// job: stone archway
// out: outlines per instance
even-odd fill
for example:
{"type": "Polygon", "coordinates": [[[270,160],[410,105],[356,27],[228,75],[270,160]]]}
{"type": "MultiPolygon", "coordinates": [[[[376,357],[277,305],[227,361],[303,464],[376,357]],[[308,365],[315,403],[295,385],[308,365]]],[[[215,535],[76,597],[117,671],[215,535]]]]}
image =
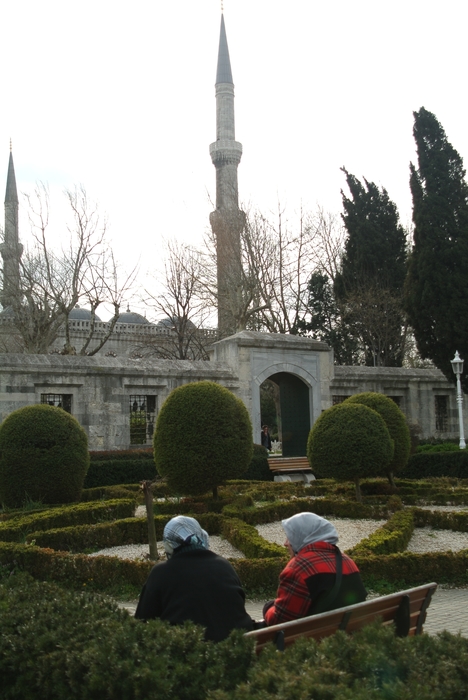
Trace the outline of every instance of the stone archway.
{"type": "Polygon", "coordinates": [[[307,440],[311,425],[310,408],[310,390],[306,383],[297,375],[286,372],[276,372],[267,378],[279,387],[279,399],[281,419],[281,432],[280,439],[282,443],[282,453],[284,457],[301,456],[306,455],[307,440]]]}

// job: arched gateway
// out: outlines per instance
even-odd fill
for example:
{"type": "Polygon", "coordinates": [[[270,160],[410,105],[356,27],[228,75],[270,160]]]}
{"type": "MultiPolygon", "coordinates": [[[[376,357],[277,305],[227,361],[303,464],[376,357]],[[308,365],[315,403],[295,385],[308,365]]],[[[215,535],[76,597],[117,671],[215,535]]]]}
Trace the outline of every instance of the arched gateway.
{"type": "Polygon", "coordinates": [[[333,374],[333,360],[332,353],[326,344],[312,339],[289,335],[277,334],[266,334],[249,331],[244,331],[216,343],[212,347],[212,360],[229,364],[239,378],[239,386],[232,388],[244,402],[252,418],[254,443],[259,443],[261,427],[260,388],[265,380],[269,379],[278,386],[281,418],[281,432],[284,456],[301,456],[306,454],[306,446],[309,430],[323,409],[329,406],[329,387],[330,379],[333,374]]]}

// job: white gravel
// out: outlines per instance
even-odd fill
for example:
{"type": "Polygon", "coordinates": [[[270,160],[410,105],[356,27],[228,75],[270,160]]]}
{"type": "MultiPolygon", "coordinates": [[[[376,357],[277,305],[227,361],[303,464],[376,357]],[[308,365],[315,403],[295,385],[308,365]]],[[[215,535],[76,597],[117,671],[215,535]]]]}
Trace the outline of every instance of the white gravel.
{"type": "MultiPolygon", "coordinates": [[[[415,529],[407,549],[408,552],[419,553],[441,551],[459,551],[468,548],[468,534],[449,530],[437,530],[427,527],[415,529]]],[[[341,550],[345,551],[355,546],[358,542],[367,537],[384,524],[384,520],[329,519],[334,524],[339,534],[339,545],[341,550]]],[[[90,555],[116,556],[122,559],[143,560],[148,559],[148,544],[143,545],[125,545],[101,550],[90,555]]],[[[244,554],[220,536],[210,536],[210,549],[216,553],[226,558],[244,558],[244,554]]],[[[285,535],[280,521],[257,526],[257,530],[264,539],[282,545],[285,539],[285,535]]],[[[429,510],[457,511],[466,510],[466,507],[442,506],[427,506],[429,510]]],[[[145,506],[139,506],[136,512],[136,517],[145,517],[145,506]]],[[[158,542],[158,552],[161,558],[165,558],[162,542],[158,542]]]]}
{"type": "Polygon", "coordinates": [[[453,551],[454,552],[460,551],[464,549],[468,549],[468,533],[464,533],[450,530],[437,530],[429,527],[423,528],[416,528],[410,541],[407,548],[407,552],[417,553],[453,551]]]}
{"type": "MultiPolygon", "coordinates": [[[[101,550],[88,556],[113,556],[121,559],[142,560],[148,560],[149,547],[148,544],[137,544],[133,545],[125,545],[101,550]]],[[[210,549],[216,553],[226,558],[244,558],[244,555],[227,541],[219,536],[210,536],[210,549]]],[[[165,559],[165,554],[162,541],[157,542],[159,558],[165,559]]]]}
{"type": "MultiPolygon", "coordinates": [[[[367,537],[387,521],[383,520],[359,520],[340,518],[329,518],[329,521],[336,527],[339,537],[338,545],[342,551],[348,550],[364,538],[367,537]]],[[[258,533],[266,540],[282,545],[285,540],[285,534],[280,521],[278,522],[257,526],[258,533]]]]}

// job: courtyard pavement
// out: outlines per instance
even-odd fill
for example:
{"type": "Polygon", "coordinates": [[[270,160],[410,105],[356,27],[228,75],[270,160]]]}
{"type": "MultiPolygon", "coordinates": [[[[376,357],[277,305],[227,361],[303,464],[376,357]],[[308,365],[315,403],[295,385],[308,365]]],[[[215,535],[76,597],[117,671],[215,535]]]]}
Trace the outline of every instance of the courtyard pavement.
{"type": "MultiPolygon", "coordinates": [[[[444,630],[446,630],[454,634],[461,633],[463,637],[468,637],[468,588],[460,589],[444,589],[438,588],[434,594],[428,610],[424,631],[429,634],[433,635],[444,630]]],[[[262,610],[264,601],[254,600],[246,600],[246,609],[253,619],[258,620],[262,618],[262,610]]],[[[127,609],[133,616],[136,606],[136,602],[119,603],[119,606],[127,609]]]]}

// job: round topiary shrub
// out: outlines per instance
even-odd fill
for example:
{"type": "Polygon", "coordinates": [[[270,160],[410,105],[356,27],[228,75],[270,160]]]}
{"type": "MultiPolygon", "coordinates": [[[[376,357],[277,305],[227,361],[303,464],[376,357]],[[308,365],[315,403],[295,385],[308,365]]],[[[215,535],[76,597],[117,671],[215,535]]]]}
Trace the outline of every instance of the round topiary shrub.
{"type": "Polygon", "coordinates": [[[274,481],[274,473],[270,470],[268,462],[268,452],[266,448],[258,444],[253,444],[253,455],[249,466],[243,478],[250,480],[270,481],[274,481]]]}
{"type": "Polygon", "coordinates": [[[253,443],[251,421],[243,402],[227,389],[213,382],[203,381],[184,385],[174,390],[164,402],[157,419],[153,442],[156,467],[159,474],[167,479],[169,487],[177,493],[185,495],[200,495],[212,489],[216,498],[217,486],[230,479],[242,478],[252,459],[253,443]]]}
{"type": "Polygon", "coordinates": [[[364,392],[350,397],[343,403],[361,404],[365,405],[374,410],[382,417],[388,429],[390,436],[394,443],[394,455],[385,472],[388,476],[390,482],[394,487],[393,475],[402,471],[408,462],[411,446],[411,441],[409,429],[406,420],[405,416],[393,400],[384,394],[373,392],[364,392]]]}
{"type": "Polygon", "coordinates": [[[20,408],[9,415],[0,426],[0,502],[9,507],[21,507],[27,500],[53,504],[66,503],[79,501],[89,463],[88,441],[86,433],[75,418],[62,409],[43,404],[20,408]]]}
{"type": "Polygon", "coordinates": [[[318,477],[334,478],[340,481],[351,480],[355,482],[357,499],[361,500],[359,479],[378,475],[386,468],[393,456],[393,444],[384,421],[378,413],[364,405],[343,402],[324,411],[316,421],[309,434],[307,449],[307,455],[313,471],[318,477]]]}

